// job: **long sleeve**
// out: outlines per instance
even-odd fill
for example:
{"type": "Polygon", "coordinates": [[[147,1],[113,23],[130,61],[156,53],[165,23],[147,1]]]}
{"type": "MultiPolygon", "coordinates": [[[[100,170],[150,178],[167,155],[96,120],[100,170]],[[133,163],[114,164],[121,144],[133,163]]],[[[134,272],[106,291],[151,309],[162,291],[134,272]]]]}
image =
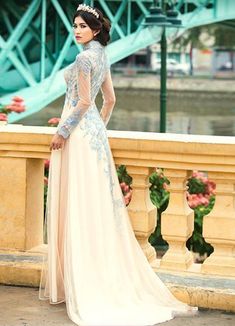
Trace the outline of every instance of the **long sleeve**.
{"type": "Polygon", "coordinates": [[[101,86],[101,91],[103,100],[103,104],[101,109],[100,112],[101,117],[104,122],[104,123],[106,127],[108,123],[112,113],[114,105],[115,105],[116,99],[113,86],[110,69],[108,69],[106,73],[106,77],[105,77],[104,81],[101,86]]]}
{"type": "Polygon", "coordinates": [[[72,131],[78,124],[85,113],[88,109],[91,104],[91,96],[90,92],[91,88],[91,63],[88,57],[84,56],[78,56],[75,62],[75,67],[78,92],[78,101],[71,113],[63,123],[58,125],[57,133],[65,138],[68,138],[72,131]]]}

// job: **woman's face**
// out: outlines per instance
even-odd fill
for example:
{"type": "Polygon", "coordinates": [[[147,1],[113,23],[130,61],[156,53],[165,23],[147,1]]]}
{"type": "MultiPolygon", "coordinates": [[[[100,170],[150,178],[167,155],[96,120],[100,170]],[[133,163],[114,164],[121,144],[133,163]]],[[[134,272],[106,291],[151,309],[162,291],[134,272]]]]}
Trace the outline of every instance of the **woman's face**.
{"type": "Polygon", "coordinates": [[[73,26],[74,32],[75,37],[77,41],[77,43],[82,44],[84,44],[88,42],[94,38],[94,32],[84,20],[79,16],[75,18],[73,26]]]}

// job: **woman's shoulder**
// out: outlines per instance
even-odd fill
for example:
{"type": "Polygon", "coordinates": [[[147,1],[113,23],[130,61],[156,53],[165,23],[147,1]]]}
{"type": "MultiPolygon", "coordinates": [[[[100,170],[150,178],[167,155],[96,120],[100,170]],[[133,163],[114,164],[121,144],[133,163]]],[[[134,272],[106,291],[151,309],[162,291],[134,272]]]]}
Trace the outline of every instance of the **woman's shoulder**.
{"type": "Polygon", "coordinates": [[[89,53],[89,51],[83,51],[78,54],[77,55],[75,61],[77,63],[84,62],[88,62],[90,61],[91,63],[92,59],[92,55],[93,54],[89,53]]]}
{"type": "Polygon", "coordinates": [[[90,54],[89,55],[88,51],[82,51],[84,52],[80,52],[76,57],[75,61],[75,65],[79,68],[83,68],[90,69],[92,66],[92,58],[90,54]]]}

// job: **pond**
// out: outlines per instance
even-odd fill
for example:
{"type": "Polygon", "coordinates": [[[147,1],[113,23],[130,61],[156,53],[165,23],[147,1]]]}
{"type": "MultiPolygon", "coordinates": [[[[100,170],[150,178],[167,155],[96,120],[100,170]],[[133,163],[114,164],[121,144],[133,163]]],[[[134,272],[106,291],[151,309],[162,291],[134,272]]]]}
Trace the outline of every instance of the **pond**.
{"type": "MultiPolygon", "coordinates": [[[[234,121],[235,113],[235,94],[222,92],[218,93],[212,92],[206,92],[185,91],[183,92],[169,91],[167,102],[167,132],[172,133],[215,135],[231,136],[235,136],[235,125],[234,121]]],[[[117,101],[112,116],[108,125],[108,129],[115,130],[144,131],[159,132],[159,122],[160,118],[159,91],[138,89],[115,89],[117,101]]],[[[47,121],[52,117],[60,117],[64,100],[64,95],[39,112],[17,122],[26,125],[47,125],[47,121]]],[[[100,110],[102,103],[101,96],[99,93],[96,103],[100,110]]]]}

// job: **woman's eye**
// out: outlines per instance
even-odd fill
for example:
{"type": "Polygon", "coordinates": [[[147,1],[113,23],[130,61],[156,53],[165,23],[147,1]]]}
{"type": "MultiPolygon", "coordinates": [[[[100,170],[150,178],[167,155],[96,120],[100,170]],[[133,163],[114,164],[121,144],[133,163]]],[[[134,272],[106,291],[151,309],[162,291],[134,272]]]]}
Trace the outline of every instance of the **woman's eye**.
{"type": "Polygon", "coordinates": [[[73,28],[77,28],[77,25],[75,24],[72,25],[73,28]]]}

